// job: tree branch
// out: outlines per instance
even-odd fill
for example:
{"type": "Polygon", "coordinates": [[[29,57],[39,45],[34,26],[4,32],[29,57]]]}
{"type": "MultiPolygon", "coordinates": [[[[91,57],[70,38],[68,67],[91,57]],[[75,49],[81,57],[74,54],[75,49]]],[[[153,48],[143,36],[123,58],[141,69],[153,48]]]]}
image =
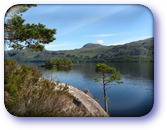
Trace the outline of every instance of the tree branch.
{"type": "Polygon", "coordinates": [[[16,40],[10,37],[4,37],[4,40],[11,40],[9,41],[16,40]]]}

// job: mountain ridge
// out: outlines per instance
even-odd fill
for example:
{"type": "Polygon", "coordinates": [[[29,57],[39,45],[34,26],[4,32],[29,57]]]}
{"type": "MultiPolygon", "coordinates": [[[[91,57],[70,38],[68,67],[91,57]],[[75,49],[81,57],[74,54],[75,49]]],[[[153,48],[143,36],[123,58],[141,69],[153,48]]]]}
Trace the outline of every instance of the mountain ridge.
{"type": "Polygon", "coordinates": [[[8,51],[5,52],[5,58],[16,60],[20,62],[45,62],[45,61],[57,58],[62,58],[67,57],[71,59],[74,63],[93,62],[135,62],[152,61],[153,63],[154,49],[154,37],[146,39],[132,42],[121,45],[117,45],[105,46],[99,44],[95,44],[91,43],[85,44],[82,48],[78,49],[71,50],[51,51],[46,50],[41,52],[33,52],[26,50],[22,50],[18,51],[14,50],[8,51]],[[10,54],[15,54],[15,56],[10,56],[10,54]],[[83,47],[86,45],[88,47],[83,47]]]}

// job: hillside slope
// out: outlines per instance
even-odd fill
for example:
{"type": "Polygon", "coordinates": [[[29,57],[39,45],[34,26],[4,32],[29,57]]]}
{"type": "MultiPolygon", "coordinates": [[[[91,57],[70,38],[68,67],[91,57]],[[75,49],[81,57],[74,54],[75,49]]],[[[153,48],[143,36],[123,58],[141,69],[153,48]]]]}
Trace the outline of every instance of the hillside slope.
{"type": "Polygon", "coordinates": [[[5,53],[5,58],[15,59],[16,60],[22,62],[44,62],[51,59],[66,57],[70,58],[74,63],[91,62],[134,62],[153,61],[154,51],[154,38],[150,38],[144,40],[136,41],[122,45],[108,46],[103,46],[99,44],[97,44],[89,43],[82,47],[83,48],[73,50],[55,51],[48,51],[46,50],[42,52],[32,52],[25,49],[20,51],[13,50],[6,52],[5,53]],[[16,56],[9,56],[13,54],[16,56]]]}

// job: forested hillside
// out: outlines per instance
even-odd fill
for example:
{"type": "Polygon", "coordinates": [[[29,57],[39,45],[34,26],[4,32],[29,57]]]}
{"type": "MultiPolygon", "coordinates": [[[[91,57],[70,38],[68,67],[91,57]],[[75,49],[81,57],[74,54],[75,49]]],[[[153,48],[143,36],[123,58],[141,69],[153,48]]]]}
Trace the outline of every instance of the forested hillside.
{"type": "Polygon", "coordinates": [[[20,62],[45,62],[45,61],[57,58],[64,58],[66,57],[71,59],[74,63],[93,62],[153,62],[154,50],[154,38],[150,38],[148,39],[142,40],[129,43],[122,45],[103,46],[99,44],[95,44],[89,43],[83,46],[82,48],[73,50],[55,51],[50,51],[46,50],[41,52],[33,52],[27,49],[19,50],[21,51],[14,50],[6,51],[5,54],[5,58],[14,59],[20,62]]]}

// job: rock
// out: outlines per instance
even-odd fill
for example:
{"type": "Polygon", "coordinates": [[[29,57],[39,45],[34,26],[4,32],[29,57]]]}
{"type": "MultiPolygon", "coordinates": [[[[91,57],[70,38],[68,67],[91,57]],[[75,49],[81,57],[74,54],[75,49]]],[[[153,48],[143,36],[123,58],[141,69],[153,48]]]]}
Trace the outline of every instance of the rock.
{"type": "Polygon", "coordinates": [[[59,83],[55,82],[55,90],[61,90],[64,88],[62,87],[67,87],[68,89],[69,94],[73,97],[73,105],[74,103],[77,107],[81,108],[81,107],[85,109],[86,111],[85,113],[87,114],[83,116],[99,117],[108,117],[108,115],[99,104],[98,102],[93,99],[93,98],[86,94],[82,91],[77,88],[74,87],[63,83],[59,83]]]}

